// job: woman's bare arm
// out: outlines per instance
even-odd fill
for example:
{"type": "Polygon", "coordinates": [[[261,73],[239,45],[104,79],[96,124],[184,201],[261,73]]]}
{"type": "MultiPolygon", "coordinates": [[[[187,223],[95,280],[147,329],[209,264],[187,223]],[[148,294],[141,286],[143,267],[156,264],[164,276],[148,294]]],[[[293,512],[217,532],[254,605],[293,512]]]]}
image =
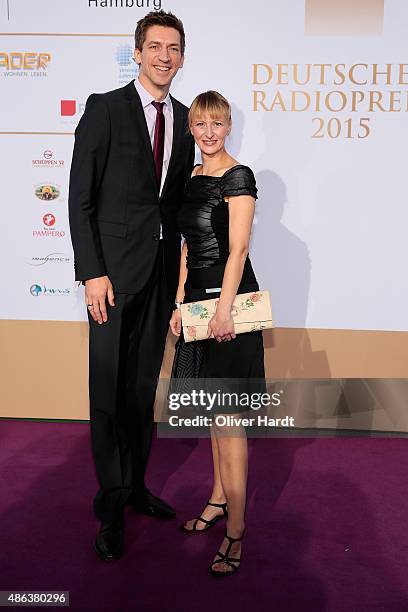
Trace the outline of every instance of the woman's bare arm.
{"type": "Polygon", "coordinates": [[[184,241],[181,253],[180,266],[179,277],[179,281],[178,288],[176,294],[176,301],[181,302],[184,300],[184,286],[187,276],[187,267],[186,263],[187,257],[187,245],[186,241],[184,241]]]}
{"type": "Polygon", "coordinates": [[[229,256],[225,267],[221,291],[214,322],[215,326],[211,326],[213,335],[218,339],[229,339],[235,336],[233,328],[233,323],[231,315],[231,308],[236,295],[241,280],[246,258],[249,250],[250,235],[254,216],[255,204],[255,200],[252,196],[246,195],[240,196],[232,196],[228,198],[229,214],[229,256]]]}

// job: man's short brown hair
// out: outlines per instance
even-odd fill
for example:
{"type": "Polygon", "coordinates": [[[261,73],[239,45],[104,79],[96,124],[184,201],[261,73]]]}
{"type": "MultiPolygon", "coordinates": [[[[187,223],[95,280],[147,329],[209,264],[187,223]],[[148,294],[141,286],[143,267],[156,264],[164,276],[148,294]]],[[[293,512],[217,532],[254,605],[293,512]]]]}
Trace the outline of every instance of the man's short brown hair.
{"type": "Polygon", "coordinates": [[[151,11],[140,20],[137,22],[137,26],[135,32],[135,48],[141,51],[146,37],[146,33],[149,27],[156,26],[170,27],[175,29],[180,33],[181,51],[181,55],[184,55],[185,45],[185,35],[182,21],[170,12],[166,12],[163,10],[158,11],[151,11]]]}

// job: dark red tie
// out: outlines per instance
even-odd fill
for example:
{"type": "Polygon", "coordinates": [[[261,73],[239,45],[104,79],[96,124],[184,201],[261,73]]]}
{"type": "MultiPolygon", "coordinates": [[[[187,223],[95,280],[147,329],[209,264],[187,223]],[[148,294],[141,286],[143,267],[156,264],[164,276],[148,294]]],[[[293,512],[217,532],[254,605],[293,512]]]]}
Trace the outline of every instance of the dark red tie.
{"type": "Polygon", "coordinates": [[[156,175],[159,187],[160,189],[162,172],[164,149],[165,125],[165,118],[163,112],[164,102],[159,102],[153,101],[152,104],[156,109],[157,112],[154,133],[154,139],[153,152],[155,165],[156,175]]]}

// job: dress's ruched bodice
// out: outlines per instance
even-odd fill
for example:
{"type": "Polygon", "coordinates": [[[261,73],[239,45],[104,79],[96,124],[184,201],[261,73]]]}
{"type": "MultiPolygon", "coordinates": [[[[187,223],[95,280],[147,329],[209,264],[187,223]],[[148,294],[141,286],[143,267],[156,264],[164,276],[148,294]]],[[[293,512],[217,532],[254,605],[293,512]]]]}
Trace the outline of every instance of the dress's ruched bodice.
{"type": "Polygon", "coordinates": [[[186,239],[188,247],[187,264],[187,269],[204,268],[226,263],[229,253],[229,216],[228,203],[223,199],[228,196],[249,195],[257,198],[257,190],[254,176],[252,170],[248,166],[236,165],[220,177],[201,175],[196,175],[190,178],[187,183],[184,202],[178,214],[178,224],[181,232],[186,239]]]}

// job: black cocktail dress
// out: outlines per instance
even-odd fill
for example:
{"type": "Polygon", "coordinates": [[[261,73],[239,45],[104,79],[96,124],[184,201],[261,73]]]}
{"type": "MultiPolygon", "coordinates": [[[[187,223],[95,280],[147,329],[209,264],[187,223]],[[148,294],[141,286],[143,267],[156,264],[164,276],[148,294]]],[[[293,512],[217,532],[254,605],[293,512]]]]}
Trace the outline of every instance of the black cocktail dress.
{"type": "MultiPolygon", "coordinates": [[[[256,199],[257,193],[255,178],[251,169],[243,165],[237,165],[227,171],[220,177],[204,175],[196,175],[187,180],[184,202],[178,214],[178,226],[187,243],[187,274],[184,303],[219,297],[226,263],[229,255],[229,216],[228,203],[224,200],[225,196],[250,195],[256,199]],[[217,292],[205,290],[218,288],[217,292]]],[[[182,332],[177,342],[172,370],[172,388],[176,388],[175,379],[197,378],[214,379],[240,379],[239,386],[241,392],[255,390],[265,391],[264,353],[262,331],[254,331],[238,335],[231,341],[219,342],[214,339],[201,340],[185,343],[182,332]]],[[[260,290],[249,257],[246,258],[241,281],[237,293],[245,293],[260,290]]]]}

